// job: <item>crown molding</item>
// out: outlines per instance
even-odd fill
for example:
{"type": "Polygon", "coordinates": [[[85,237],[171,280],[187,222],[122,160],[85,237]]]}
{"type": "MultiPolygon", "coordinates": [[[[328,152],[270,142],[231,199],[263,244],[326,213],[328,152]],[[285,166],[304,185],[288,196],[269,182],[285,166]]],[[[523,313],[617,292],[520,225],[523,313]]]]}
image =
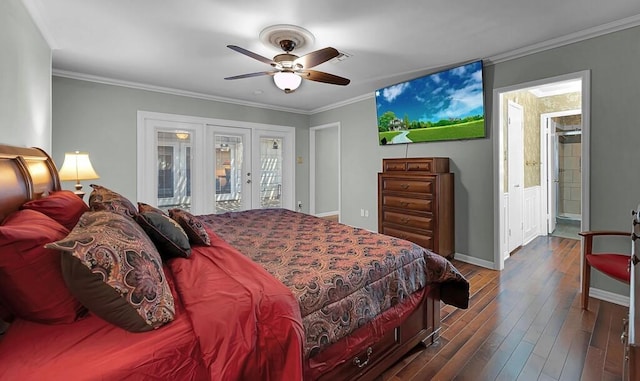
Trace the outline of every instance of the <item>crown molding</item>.
{"type": "Polygon", "coordinates": [[[490,64],[494,64],[507,61],[555,48],[597,37],[626,29],[638,26],[640,25],[640,15],[637,15],[605,24],[553,39],[489,57],[486,59],[490,64]]]}
{"type": "Polygon", "coordinates": [[[135,89],[155,92],[167,94],[213,101],[265,109],[279,111],[309,115],[308,111],[292,108],[276,106],[254,102],[245,101],[236,99],[177,89],[146,84],[137,82],[120,80],[81,73],[69,71],[54,69],[51,74],[55,76],[98,83],[135,89]]]}
{"type": "Polygon", "coordinates": [[[372,92],[366,94],[335,103],[329,105],[314,109],[308,112],[309,115],[311,115],[322,112],[345,106],[351,104],[359,102],[366,99],[374,98],[374,93],[372,92]]]}

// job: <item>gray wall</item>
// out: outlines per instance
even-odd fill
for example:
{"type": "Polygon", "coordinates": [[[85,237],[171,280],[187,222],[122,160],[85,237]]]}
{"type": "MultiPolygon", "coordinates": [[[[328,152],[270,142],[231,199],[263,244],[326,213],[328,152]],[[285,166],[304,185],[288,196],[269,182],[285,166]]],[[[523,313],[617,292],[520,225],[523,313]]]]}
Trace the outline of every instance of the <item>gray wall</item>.
{"type": "Polygon", "coordinates": [[[0,143],[22,146],[38,146],[50,152],[51,142],[51,50],[30,17],[20,0],[1,0],[0,5],[0,143]]]}
{"type": "MultiPolygon", "coordinates": [[[[308,157],[308,116],[304,115],[179,96],[53,76],[53,147],[52,156],[57,165],[61,165],[65,152],[76,150],[89,152],[92,163],[101,178],[95,182],[117,191],[132,200],[136,200],[136,151],[137,111],[149,111],[203,117],[289,126],[296,127],[296,156],[308,157]]],[[[309,182],[308,160],[304,159],[302,164],[296,164],[296,200],[300,200],[308,207],[309,182]]],[[[92,181],[87,181],[85,185],[85,190],[92,181]]],[[[63,185],[70,190],[71,184],[63,185]]]]}
{"type": "MultiPolygon", "coordinates": [[[[640,172],[637,168],[640,133],[637,111],[640,100],[640,76],[637,66],[640,61],[640,26],[485,67],[485,103],[488,138],[477,140],[414,144],[406,146],[378,146],[374,97],[353,104],[313,115],[310,122],[313,126],[338,121],[342,123],[342,221],[375,230],[377,218],[376,172],[380,171],[382,158],[389,157],[447,156],[451,158],[455,182],[456,252],[493,262],[494,213],[493,180],[493,139],[498,138],[491,135],[492,121],[492,98],[494,89],[584,70],[591,70],[591,180],[590,189],[591,228],[628,230],[630,225],[630,210],[640,202],[640,172]],[[359,208],[370,209],[370,218],[360,217],[359,208]]],[[[629,288],[595,273],[591,286],[620,294],[627,294],[629,288]]]]}

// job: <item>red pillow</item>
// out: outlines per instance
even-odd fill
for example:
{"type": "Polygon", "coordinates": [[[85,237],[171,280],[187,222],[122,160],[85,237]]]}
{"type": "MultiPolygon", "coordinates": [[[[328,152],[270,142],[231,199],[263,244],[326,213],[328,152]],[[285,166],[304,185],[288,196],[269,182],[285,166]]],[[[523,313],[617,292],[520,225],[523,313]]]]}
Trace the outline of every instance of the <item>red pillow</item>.
{"type": "Polygon", "coordinates": [[[67,237],[69,230],[52,219],[39,212],[27,209],[17,211],[9,215],[0,226],[0,303],[16,316],[24,319],[42,323],[71,323],[85,310],[81,304],[72,296],[63,279],[61,269],[61,253],[56,250],[44,249],[45,244],[67,237]]]}
{"type": "Polygon", "coordinates": [[[21,209],[30,209],[38,211],[51,218],[70,230],[74,227],[83,213],[89,210],[88,206],[82,199],[72,192],[67,190],[63,190],[52,193],[48,196],[35,200],[29,201],[22,205],[21,209]]]}

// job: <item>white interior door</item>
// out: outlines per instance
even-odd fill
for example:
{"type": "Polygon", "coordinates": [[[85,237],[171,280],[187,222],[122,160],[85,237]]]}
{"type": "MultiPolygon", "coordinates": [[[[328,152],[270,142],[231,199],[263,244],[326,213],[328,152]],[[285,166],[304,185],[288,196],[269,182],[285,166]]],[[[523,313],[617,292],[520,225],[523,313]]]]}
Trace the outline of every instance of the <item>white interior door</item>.
{"type": "Polygon", "coordinates": [[[507,150],[508,158],[508,177],[509,207],[508,252],[511,252],[523,244],[524,236],[524,158],[523,145],[524,131],[523,110],[522,106],[510,101],[508,104],[508,146],[507,150]]]}

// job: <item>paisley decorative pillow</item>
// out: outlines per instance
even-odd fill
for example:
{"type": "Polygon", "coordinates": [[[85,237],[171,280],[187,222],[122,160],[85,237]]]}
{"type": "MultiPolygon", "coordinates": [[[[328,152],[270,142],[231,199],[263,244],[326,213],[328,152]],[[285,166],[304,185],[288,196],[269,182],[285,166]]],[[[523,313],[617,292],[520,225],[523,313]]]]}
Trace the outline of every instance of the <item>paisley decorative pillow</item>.
{"type": "Polygon", "coordinates": [[[173,297],[163,271],[161,258],[153,244],[138,224],[131,219],[122,215],[106,211],[84,213],[78,224],[66,238],[44,246],[51,249],[62,250],[62,271],[64,279],[72,293],[82,304],[99,317],[129,331],[138,332],[151,330],[173,320],[175,313],[173,297]]]}
{"type": "Polygon", "coordinates": [[[184,210],[175,208],[169,210],[170,217],[179,223],[182,228],[184,229],[192,243],[201,245],[210,246],[211,242],[210,238],[202,222],[190,213],[184,210]]]}
{"type": "Polygon", "coordinates": [[[127,216],[131,218],[135,218],[137,211],[136,207],[126,198],[118,193],[99,185],[91,184],[93,190],[90,195],[89,200],[89,206],[91,211],[108,211],[127,216]]]}

